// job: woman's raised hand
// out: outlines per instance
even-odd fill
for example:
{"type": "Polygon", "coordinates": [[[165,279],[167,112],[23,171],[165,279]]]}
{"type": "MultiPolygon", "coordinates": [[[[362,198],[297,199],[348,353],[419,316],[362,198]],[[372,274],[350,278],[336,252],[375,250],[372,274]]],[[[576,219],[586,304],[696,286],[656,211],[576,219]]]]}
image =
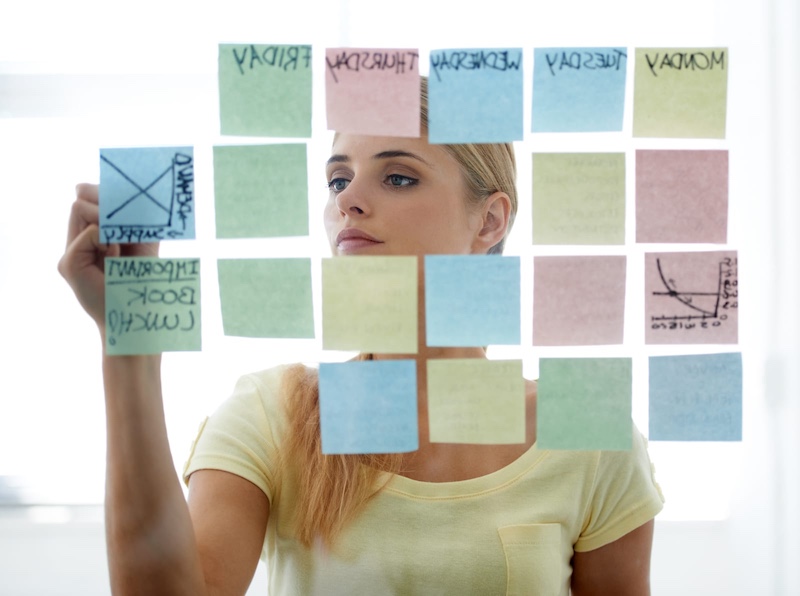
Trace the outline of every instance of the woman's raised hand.
{"type": "Polygon", "coordinates": [[[72,288],[80,304],[95,322],[103,334],[105,324],[104,263],[104,257],[127,256],[158,256],[158,243],[136,244],[104,244],[100,242],[99,229],[99,186],[92,184],[79,184],[76,188],[76,199],[73,204],[70,214],[65,252],[58,264],[58,270],[72,288]]]}

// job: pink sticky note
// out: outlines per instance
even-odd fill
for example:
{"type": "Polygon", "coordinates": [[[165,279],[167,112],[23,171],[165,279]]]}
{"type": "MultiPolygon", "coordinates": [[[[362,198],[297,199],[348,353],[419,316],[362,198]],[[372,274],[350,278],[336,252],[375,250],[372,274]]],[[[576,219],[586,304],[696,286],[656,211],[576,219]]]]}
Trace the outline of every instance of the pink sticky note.
{"type": "Polygon", "coordinates": [[[379,49],[327,48],[326,53],[326,105],[328,129],[344,133],[384,136],[420,137],[420,86],[418,49],[379,49]]]}
{"type": "Polygon", "coordinates": [[[725,243],[727,239],[728,192],[728,150],[636,150],[636,241],[644,243],[725,243]]]}
{"type": "Polygon", "coordinates": [[[650,253],[645,254],[645,312],[646,326],[645,339],[647,344],[735,344],[738,340],[738,271],[736,251],[707,251],[701,252],[650,253]]]}
{"type": "Polygon", "coordinates": [[[554,257],[534,257],[534,266],[533,345],[598,345],[621,344],[623,340],[626,272],[626,256],[558,256],[554,257]]]}

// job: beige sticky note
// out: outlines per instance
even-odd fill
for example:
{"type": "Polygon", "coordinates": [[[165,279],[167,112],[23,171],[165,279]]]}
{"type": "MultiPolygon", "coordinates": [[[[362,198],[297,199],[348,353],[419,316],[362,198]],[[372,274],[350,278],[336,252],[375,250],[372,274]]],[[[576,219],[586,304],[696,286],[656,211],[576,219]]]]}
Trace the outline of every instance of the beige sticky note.
{"type": "Polygon", "coordinates": [[[644,243],[725,243],[727,239],[728,199],[728,152],[724,150],[636,150],[636,241],[644,243]]]}
{"type": "Polygon", "coordinates": [[[726,129],[727,82],[729,57],[727,48],[637,48],[635,61],[633,135],[639,137],[724,138],[726,129]]]}
{"type": "Polygon", "coordinates": [[[645,343],[650,344],[734,344],[738,342],[738,260],[736,251],[702,251],[696,252],[651,253],[645,254],[645,343]]]}
{"type": "Polygon", "coordinates": [[[496,361],[477,359],[428,360],[427,375],[430,438],[431,442],[493,444],[505,444],[524,443],[526,438],[525,391],[521,361],[496,361]]]}
{"type": "Polygon", "coordinates": [[[327,48],[326,53],[326,108],[328,129],[343,133],[385,136],[420,137],[420,86],[418,50],[412,49],[327,48]]]}
{"type": "Polygon", "coordinates": [[[417,256],[345,256],[322,260],[322,317],[323,348],[335,350],[356,350],[364,352],[412,354],[418,351],[418,273],[417,256]]]}
{"type": "Polygon", "coordinates": [[[623,343],[626,272],[626,256],[569,256],[535,257],[534,265],[533,345],[594,345],[619,344],[623,343]]]}

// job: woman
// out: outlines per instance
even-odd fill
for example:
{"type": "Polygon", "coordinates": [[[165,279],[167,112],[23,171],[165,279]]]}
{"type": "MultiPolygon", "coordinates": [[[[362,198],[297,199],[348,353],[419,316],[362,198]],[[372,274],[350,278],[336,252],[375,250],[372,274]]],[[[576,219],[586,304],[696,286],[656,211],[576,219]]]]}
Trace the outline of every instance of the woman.
{"type": "MultiPolygon", "coordinates": [[[[536,449],[536,386],[526,380],[526,443],[517,445],[471,445],[431,443],[428,438],[425,364],[431,358],[486,358],[482,348],[427,348],[421,315],[417,360],[420,448],[415,453],[378,456],[323,456],[320,451],[318,392],[315,372],[302,366],[282,367],[243,377],[232,396],[202,428],[184,473],[190,489],[187,505],[173,469],[163,415],[158,356],[103,356],[108,429],[106,525],[111,581],[115,594],[244,594],[263,550],[269,568],[271,594],[554,594],[648,594],[653,520],[662,503],[640,433],[635,432],[632,452],[550,452],[536,449]]],[[[338,134],[326,169],[330,196],[324,213],[333,255],[487,254],[500,252],[516,211],[515,168],[511,145],[435,146],[421,139],[373,137],[338,134]]],[[[97,187],[81,184],[72,210],[66,251],[58,267],[104,336],[102,257],[146,254],[153,245],[108,246],[98,243],[97,187]]],[[[405,358],[409,356],[375,354],[361,359],[405,358]]]]}

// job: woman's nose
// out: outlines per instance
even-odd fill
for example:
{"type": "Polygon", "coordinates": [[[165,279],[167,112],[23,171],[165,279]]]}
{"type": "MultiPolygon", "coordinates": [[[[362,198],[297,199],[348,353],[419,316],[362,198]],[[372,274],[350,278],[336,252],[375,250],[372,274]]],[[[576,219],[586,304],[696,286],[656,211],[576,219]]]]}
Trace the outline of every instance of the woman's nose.
{"type": "Polygon", "coordinates": [[[367,195],[362,183],[352,180],[347,187],[336,195],[336,203],[337,207],[343,216],[355,216],[370,214],[369,202],[367,195]]]}

